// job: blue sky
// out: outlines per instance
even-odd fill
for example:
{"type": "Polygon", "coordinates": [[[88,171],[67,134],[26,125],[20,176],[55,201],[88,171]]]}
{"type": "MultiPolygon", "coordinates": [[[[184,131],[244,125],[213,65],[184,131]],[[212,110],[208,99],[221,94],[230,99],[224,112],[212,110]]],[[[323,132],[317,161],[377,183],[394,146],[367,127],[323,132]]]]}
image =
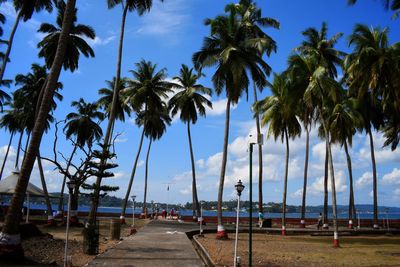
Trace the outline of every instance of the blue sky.
{"type": "MultiPolygon", "coordinates": [[[[159,68],[167,68],[169,77],[177,76],[181,63],[191,65],[192,54],[200,49],[204,37],[208,35],[209,29],[203,25],[203,20],[223,13],[224,6],[234,1],[222,0],[167,0],[162,4],[156,1],[151,12],[141,17],[133,13],[128,15],[122,69],[123,76],[131,77],[128,70],[134,69],[134,63],[144,59],[157,63],[159,68]]],[[[400,40],[399,21],[392,21],[390,12],[385,11],[379,1],[368,0],[362,1],[353,7],[348,7],[345,0],[332,0],[328,1],[312,0],[295,1],[291,0],[258,1],[258,5],[263,9],[263,15],[275,18],[281,23],[281,30],[266,29],[277,42],[279,51],[266,60],[276,73],[285,69],[288,55],[302,40],[301,31],[311,26],[319,28],[323,21],[328,22],[329,36],[341,31],[345,34],[338,44],[338,48],[348,52],[347,38],[356,22],[373,26],[390,27],[390,41],[394,42],[400,40]]],[[[64,85],[62,92],[64,99],[59,105],[54,115],[60,120],[73,110],[69,103],[82,97],[87,101],[94,101],[98,98],[97,90],[105,86],[104,80],[111,80],[115,74],[117,50],[121,16],[121,8],[107,10],[106,1],[82,0],[78,2],[78,22],[92,26],[98,36],[90,42],[97,56],[93,59],[81,58],[78,70],[73,73],[63,72],[60,78],[64,85]]],[[[148,193],[149,200],[183,203],[191,200],[191,171],[186,128],[176,117],[164,136],[152,146],[149,165],[150,169],[148,193]],[[168,194],[166,183],[172,183],[168,194]]],[[[207,118],[202,118],[191,128],[197,168],[199,199],[216,201],[222,150],[226,100],[224,95],[218,96],[213,95],[214,109],[208,112],[207,118]]],[[[248,186],[248,167],[247,136],[256,130],[249,107],[254,98],[250,95],[247,102],[244,96],[237,106],[232,107],[227,174],[223,199],[233,199],[234,185],[239,178],[248,186]]],[[[44,22],[54,23],[56,13],[50,14],[45,13],[35,14],[32,20],[21,24],[17,31],[10,61],[4,77],[12,78],[19,73],[26,74],[33,62],[43,63],[43,59],[38,59],[36,46],[43,36],[35,31],[44,22]]],[[[378,186],[379,205],[400,206],[400,169],[398,165],[400,152],[382,148],[383,136],[374,132],[379,181],[378,186]]],[[[117,123],[115,132],[120,133],[116,146],[118,168],[115,177],[104,181],[108,184],[120,186],[120,190],[114,194],[121,198],[125,193],[133,162],[138,146],[140,132],[131,119],[124,123],[117,123]]],[[[279,141],[267,140],[264,145],[264,202],[282,201],[284,159],[284,147],[279,141]]],[[[351,154],[354,168],[356,203],[372,203],[372,172],[370,163],[369,142],[364,133],[359,133],[355,137],[351,154]]],[[[314,128],[311,134],[308,203],[314,205],[322,204],[322,184],[324,153],[324,143],[318,139],[314,128]]],[[[288,195],[288,204],[300,204],[305,147],[305,136],[291,141],[288,195]]],[[[339,204],[348,204],[348,178],[344,152],[338,147],[334,147],[334,156],[339,204]]],[[[140,202],[143,197],[145,151],[149,142],[145,141],[132,191],[140,202]]],[[[49,191],[59,191],[61,179],[51,164],[45,163],[49,191]]],[[[4,3],[0,8],[7,17],[4,37],[8,37],[15,15],[10,4],[4,3]]],[[[43,139],[41,147],[42,155],[52,157],[53,129],[43,139]]],[[[0,164],[10,135],[0,129],[0,164]]],[[[60,134],[59,150],[66,155],[70,154],[72,147],[60,134]]],[[[214,70],[207,69],[201,83],[212,88],[210,78],[214,70]]],[[[5,175],[11,171],[15,157],[15,141],[5,175]]],[[[31,179],[33,183],[40,185],[38,174],[35,168],[31,179]]],[[[254,181],[257,176],[257,160],[254,156],[254,181]]],[[[259,98],[267,97],[270,92],[266,88],[259,98]]],[[[253,199],[257,199],[256,191],[253,199]]],[[[247,189],[244,194],[248,196],[247,189]]]]}

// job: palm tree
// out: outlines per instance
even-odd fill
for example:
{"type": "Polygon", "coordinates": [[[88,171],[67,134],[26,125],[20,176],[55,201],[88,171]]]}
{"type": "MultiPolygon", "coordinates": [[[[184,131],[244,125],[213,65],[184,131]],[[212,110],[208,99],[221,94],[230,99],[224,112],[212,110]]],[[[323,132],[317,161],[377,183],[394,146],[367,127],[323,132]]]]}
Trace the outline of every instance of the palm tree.
{"type": "MultiPolygon", "coordinates": [[[[78,65],[80,54],[82,54],[86,57],[94,57],[94,52],[83,37],[91,39],[95,39],[95,31],[89,26],[80,24],[76,24],[77,20],[77,10],[75,7],[73,21],[71,27],[70,33],[66,41],[67,51],[63,64],[64,69],[73,72],[78,69],[78,65]]],[[[42,41],[38,43],[39,53],[39,57],[44,57],[47,67],[50,68],[54,61],[59,38],[62,28],[62,24],[66,6],[64,1],[62,0],[57,3],[58,14],[56,20],[57,26],[47,23],[42,23],[38,31],[47,34],[42,41]]]]}
{"type": "Polygon", "coordinates": [[[143,126],[144,132],[146,136],[149,140],[149,143],[146,157],[145,178],[144,194],[143,205],[143,213],[146,219],[147,217],[147,209],[146,205],[147,195],[148,168],[150,151],[151,147],[153,141],[160,139],[166,131],[166,127],[171,124],[171,119],[168,113],[168,108],[164,102],[161,109],[155,108],[155,106],[149,106],[147,110],[139,113],[137,119],[136,123],[143,126]]]}
{"type": "Polygon", "coordinates": [[[74,12],[76,0],[68,0],[66,6],[62,28],[57,48],[55,59],[48,77],[46,85],[43,91],[43,97],[40,106],[38,106],[38,114],[32,131],[30,144],[26,153],[27,154],[21,168],[15,194],[14,194],[6,216],[4,225],[0,234],[0,253],[4,256],[19,259],[23,254],[23,250],[21,246],[21,242],[18,224],[14,222],[20,221],[21,215],[21,211],[26,190],[39,146],[46,126],[47,116],[51,109],[51,101],[55,91],[67,48],[66,44],[74,16],[74,12]]]}
{"type": "MultiPolygon", "coordinates": [[[[19,22],[21,18],[25,21],[29,20],[32,16],[35,11],[38,12],[44,9],[49,12],[52,12],[54,0],[13,0],[14,7],[17,12],[17,16],[8,41],[6,41],[7,49],[2,60],[2,63],[0,71],[0,84],[3,80],[3,79],[7,63],[9,62],[9,58],[11,51],[14,38],[19,22]]],[[[4,3],[4,0],[0,1],[4,3]]]]}
{"type": "Polygon", "coordinates": [[[196,69],[207,67],[216,66],[216,70],[212,78],[216,93],[219,95],[225,90],[227,97],[224,139],[219,186],[217,211],[218,219],[218,227],[217,238],[227,238],[226,232],[223,226],[222,217],[222,204],[227,158],[227,154],[229,134],[230,108],[232,104],[237,104],[244,91],[247,95],[249,83],[248,71],[259,89],[266,85],[266,73],[269,73],[270,69],[259,54],[259,50],[253,46],[248,45],[250,41],[243,27],[238,21],[235,13],[231,11],[227,16],[219,16],[212,20],[206,20],[206,25],[210,25],[211,29],[211,36],[205,38],[202,49],[193,55],[193,59],[196,69]]]}
{"type": "MultiPolygon", "coordinates": [[[[240,16],[240,22],[251,39],[251,45],[257,48],[261,57],[265,53],[268,57],[272,52],[276,52],[277,46],[275,41],[260,28],[271,27],[278,30],[280,26],[279,22],[274,19],[267,17],[262,17],[262,12],[252,0],[242,0],[237,4],[230,4],[226,6],[225,10],[231,10],[238,13],[240,16]]],[[[258,195],[259,199],[258,204],[259,212],[263,213],[263,168],[262,145],[258,144],[258,155],[259,169],[258,176],[259,190],[258,195]]],[[[259,115],[255,113],[257,135],[260,136],[261,132],[259,117],[259,115]]],[[[254,103],[257,103],[257,88],[254,82],[253,85],[254,103]]],[[[261,92],[264,88],[259,88],[261,92]]],[[[269,71],[266,75],[270,75],[269,71]]]]}
{"type": "Polygon", "coordinates": [[[301,127],[296,115],[296,103],[297,99],[291,94],[292,86],[291,81],[288,79],[286,74],[274,74],[273,84],[269,85],[272,95],[266,98],[255,105],[256,109],[261,113],[261,122],[263,126],[269,124],[268,136],[273,136],[276,141],[280,137],[283,143],[285,139],[286,147],[286,158],[285,165],[284,184],[282,208],[282,235],[286,235],[286,207],[287,185],[289,162],[289,138],[293,139],[297,136],[300,136],[301,131],[301,127]]]}
{"type": "Polygon", "coordinates": [[[191,161],[192,169],[192,186],[193,208],[193,219],[200,217],[200,207],[198,201],[197,189],[196,185],[195,162],[194,158],[191,138],[190,125],[191,123],[196,124],[199,113],[202,117],[206,115],[206,110],[205,105],[212,109],[212,103],[204,95],[210,96],[212,92],[211,89],[207,88],[200,84],[196,84],[201,75],[201,74],[193,74],[193,68],[189,69],[186,65],[182,65],[179,76],[174,77],[174,80],[179,81],[174,85],[179,90],[169,101],[169,108],[173,117],[179,112],[181,121],[187,124],[187,130],[191,161]]]}
{"type": "MultiPolygon", "coordinates": [[[[385,113],[385,108],[390,107],[394,100],[398,98],[398,93],[394,82],[398,75],[397,63],[395,55],[398,50],[399,42],[389,46],[388,35],[388,29],[370,28],[364,25],[357,24],[349,38],[349,45],[355,46],[353,52],[347,56],[344,62],[346,74],[348,79],[350,94],[356,95],[361,102],[360,106],[373,106],[378,107],[377,103],[381,98],[383,111],[385,113]]],[[[370,116],[370,111],[365,109],[361,112],[364,118],[365,127],[370,140],[372,166],[373,170],[373,191],[374,213],[374,228],[378,228],[377,180],[376,166],[370,116]]],[[[379,128],[382,125],[374,123],[379,128]]]]}
{"type": "MultiPolygon", "coordinates": [[[[128,103],[132,110],[136,112],[138,115],[143,112],[147,113],[149,109],[158,110],[162,110],[164,104],[163,100],[168,97],[167,93],[172,92],[171,88],[175,85],[166,81],[167,74],[165,69],[161,69],[160,71],[156,71],[157,65],[152,63],[149,61],[142,60],[138,63],[136,63],[136,70],[130,71],[134,79],[127,81],[127,86],[122,93],[123,93],[126,98],[126,103],[128,103]]],[[[125,223],[125,213],[136,171],[137,166],[140,155],[144,137],[147,130],[143,127],[138,150],[133,166],[127,190],[121,209],[121,214],[120,218],[122,223],[125,223]]],[[[138,125],[147,124],[142,122],[138,125]]]]}
{"type": "MultiPolygon", "coordinates": [[[[66,170],[68,170],[72,162],[75,153],[78,147],[84,147],[86,144],[90,149],[92,146],[94,141],[99,141],[103,133],[101,128],[99,124],[104,118],[104,114],[98,110],[98,103],[86,103],[83,98],[80,98],[79,101],[73,101],[71,106],[76,108],[77,112],[73,112],[69,113],[66,117],[67,122],[64,128],[65,135],[67,140],[71,140],[73,135],[75,137],[73,150],[69,158],[67,163],[66,170]]],[[[58,214],[62,214],[63,204],[63,198],[66,179],[66,175],[64,175],[60,195],[58,210],[58,214]]]]}
{"type": "MultiPolygon", "coordinates": [[[[104,142],[103,146],[104,150],[108,149],[111,141],[114,124],[116,118],[119,95],[119,87],[121,76],[122,55],[125,30],[125,23],[128,11],[132,12],[137,11],[140,16],[147,12],[149,12],[152,6],[153,0],[107,0],[108,8],[110,9],[120,4],[123,9],[121,26],[118,52],[117,61],[117,67],[114,86],[113,95],[109,116],[109,119],[106,131],[104,137],[104,142]]],[[[98,205],[99,191],[96,189],[94,193],[94,201],[91,205],[98,205]]],[[[95,222],[96,213],[91,213],[91,218],[88,219],[91,223],[95,222]]],[[[100,188],[101,182],[101,177],[97,177],[96,184],[96,188],[100,188]]],[[[107,163],[103,161],[99,164],[104,165],[107,163]]],[[[97,207],[93,207],[92,210],[98,209],[97,207]]]]}
{"type": "MultiPolygon", "coordinates": [[[[327,23],[323,22],[320,30],[311,27],[302,32],[305,39],[295,50],[307,57],[313,57],[315,60],[314,64],[325,67],[328,71],[328,75],[332,78],[337,78],[337,66],[341,66],[343,57],[345,53],[334,48],[335,45],[343,34],[339,33],[328,39],[328,30],[327,23]]],[[[306,198],[308,174],[309,144],[309,136],[311,125],[314,119],[315,111],[315,107],[306,105],[302,99],[299,106],[300,117],[306,132],[306,148],[303,190],[301,214],[301,227],[305,227],[305,216],[306,198]]],[[[300,90],[299,95],[304,95],[304,92],[309,83],[308,76],[304,76],[303,70],[297,69],[301,73],[294,73],[293,81],[298,85],[294,86],[300,90]]],[[[328,192],[327,187],[328,175],[328,171],[325,170],[324,189],[324,227],[327,227],[328,216],[327,212],[328,206],[328,192]]],[[[326,168],[328,168],[328,158],[326,158],[326,168]]]]}

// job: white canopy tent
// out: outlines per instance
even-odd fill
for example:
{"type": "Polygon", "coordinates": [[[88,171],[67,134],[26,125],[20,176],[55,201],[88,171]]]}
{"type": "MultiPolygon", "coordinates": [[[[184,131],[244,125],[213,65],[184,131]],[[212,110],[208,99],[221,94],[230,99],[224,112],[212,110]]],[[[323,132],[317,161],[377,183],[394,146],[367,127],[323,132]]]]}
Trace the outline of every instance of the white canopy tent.
{"type": "MultiPolygon", "coordinates": [[[[19,172],[17,171],[13,171],[11,175],[5,178],[0,181],[0,194],[7,194],[11,195],[15,193],[15,191],[17,184],[19,176],[19,172]]],[[[29,182],[27,188],[26,192],[27,198],[27,204],[28,202],[26,221],[28,222],[29,218],[30,202],[29,197],[31,196],[44,197],[45,195],[42,189],[29,182]]],[[[56,198],[56,196],[49,194],[49,198],[50,197],[56,198]]]]}

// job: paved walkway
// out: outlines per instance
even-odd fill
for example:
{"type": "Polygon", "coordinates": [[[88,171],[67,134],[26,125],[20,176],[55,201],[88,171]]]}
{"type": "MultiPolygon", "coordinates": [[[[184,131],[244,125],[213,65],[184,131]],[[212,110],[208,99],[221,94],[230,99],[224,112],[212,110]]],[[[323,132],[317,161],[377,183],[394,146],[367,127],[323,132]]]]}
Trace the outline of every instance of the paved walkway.
{"type": "Polygon", "coordinates": [[[177,266],[181,267],[185,266],[205,266],[194,249],[191,242],[186,236],[185,231],[197,229],[195,224],[180,223],[176,221],[153,221],[139,230],[137,234],[132,236],[127,237],[113,248],[95,258],[88,266],[111,266],[116,267],[121,266],[125,267],[132,266],[132,267],[177,266]]]}

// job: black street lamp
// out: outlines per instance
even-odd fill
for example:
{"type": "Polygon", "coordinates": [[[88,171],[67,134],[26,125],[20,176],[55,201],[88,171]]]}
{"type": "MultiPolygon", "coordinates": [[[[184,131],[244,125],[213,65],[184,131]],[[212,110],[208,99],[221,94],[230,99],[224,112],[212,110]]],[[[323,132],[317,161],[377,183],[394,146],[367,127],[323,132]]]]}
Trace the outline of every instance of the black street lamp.
{"type": "Polygon", "coordinates": [[[66,230],[66,240],[65,244],[64,261],[64,267],[65,267],[72,263],[70,257],[68,257],[68,244],[69,230],[70,218],[71,200],[73,192],[76,186],[76,181],[73,179],[72,179],[66,183],[69,190],[68,207],[67,213],[66,230]]]}

